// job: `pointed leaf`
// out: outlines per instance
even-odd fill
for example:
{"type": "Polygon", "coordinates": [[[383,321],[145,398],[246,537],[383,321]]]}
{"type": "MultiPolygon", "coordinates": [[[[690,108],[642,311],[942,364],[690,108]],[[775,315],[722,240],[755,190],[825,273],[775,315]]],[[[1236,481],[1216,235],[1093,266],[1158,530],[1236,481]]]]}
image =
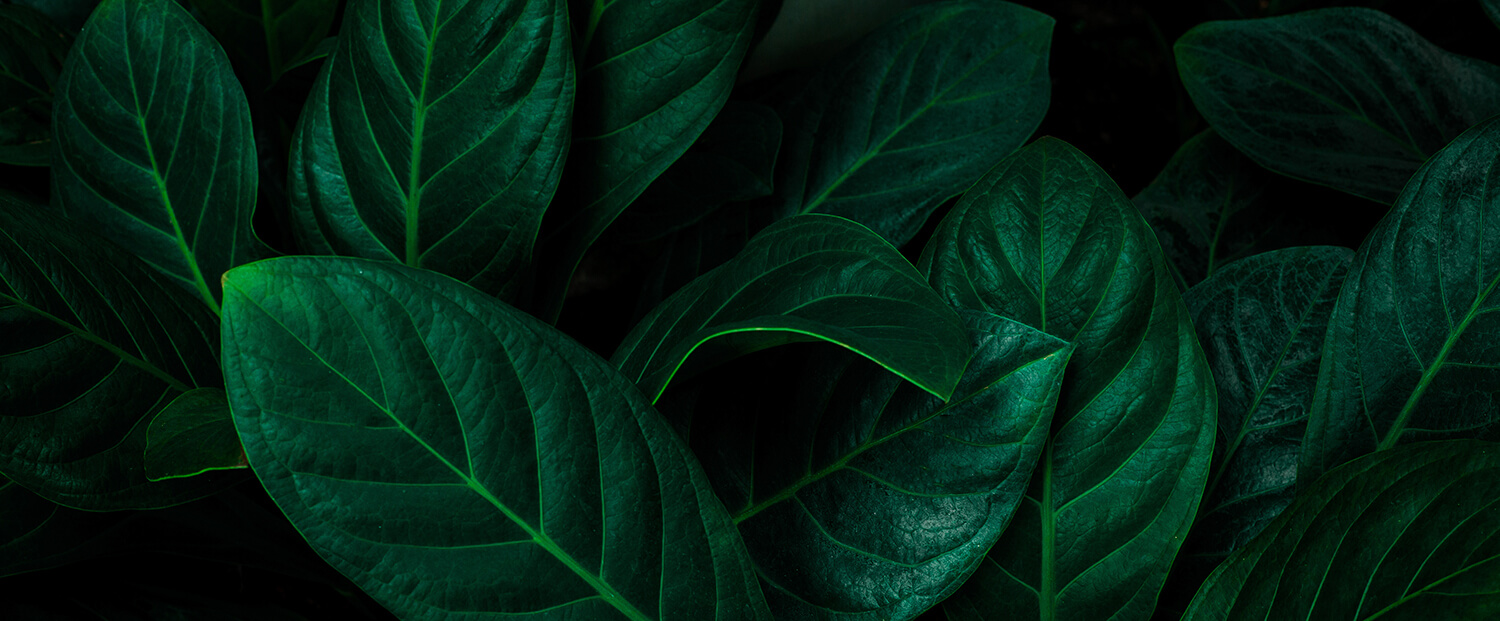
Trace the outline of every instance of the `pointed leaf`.
{"type": "Polygon", "coordinates": [[[1421,163],[1466,129],[1500,111],[1500,67],[1441,50],[1387,14],[1359,7],[1310,11],[1269,19],[1209,22],[1186,32],[1174,46],[1180,75],[1197,108],[1220,135],[1257,162],[1274,171],[1390,204],[1421,163]]]}
{"type": "Polygon", "coordinates": [[[460,3],[437,0],[357,0],[348,4],[337,48],[323,68],[299,120],[290,157],[290,197],[298,246],[310,253],[346,255],[394,261],[438,271],[494,294],[510,296],[530,256],[542,215],[556,189],[567,144],[569,112],[573,104],[573,71],[564,0],[512,0],[460,3]]]}
{"type": "Polygon", "coordinates": [[[319,555],[402,618],[445,618],[457,611],[538,618],[621,619],[769,619],[749,562],[732,523],[688,449],[634,387],[599,358],[547,325],[450,278],[388,262],[322,257],[290,257],[253,263],[228,273],[222,338],[231,406],[250,464],[273,499],[319,555]]]}
{"type": "Polygon", "coordinates": [[[0,5],[0,163],[29,166],[45,166],[49,163],[51,144],[53,89],[73,38],[59,28],[44,15],[27,6],[0,5]]]}
{"type": "Polygon", "coordinates": [[[246,468],[248,464],[233,423],[225,391],[218,388],[197,388],[178,396],[153,418],[148,428],[144,460],[146,476],[153,481],[198,475],[208,471],[246,468]]]}
{"type": "Polygon", "coordinates": [[[332,26],[338,0],[190,0],[190,4],[198,10],[206,26],[225,47],[228,54],[243,75],[251,76],[250,83],[261,89],[267,88],[296,61],[304,58],[327,36],[332,26]]]}
{"type": "Polygon", "coordinates": [[[1074,344],[1048,442],[1027,496],[1005,534],[967,585],[943,605],[950,618],[1146,619],[1197,509],[1207,476],[1214,435],[1215,390],[1207,363],[1153,232],[1110,178],[1082,153],[1057,139],[1044,138],[1006,159],[967,192],[934,233],[919,264],[939,292],[957,306],[1014,318],[1074,344]]]}
{"type": "Polygon", "coordinates": [[[90,18],[64,65],[53,116],[52,201],[72,217],[126,248],[194,292],[217,311],[220,273],[260,252],[250,226],[257,185],[256,159],[248,104],[222,50],[209,33],[172,0],[105,0],[90,18]]]}
{"type": "Polygon", "coordinates": [[[836,343],[866,357],[944,400],[952,394],[971,352],[961,319],[935,294],[899,252],[863,226],[835,216],[811,215],[783,220],[759,233],[736,258],[698,278],[661,304],[630,332],[610,361],[655,401],[686,363],[702,368],[746,353],[793,341],[823,340],[836,343]]]}

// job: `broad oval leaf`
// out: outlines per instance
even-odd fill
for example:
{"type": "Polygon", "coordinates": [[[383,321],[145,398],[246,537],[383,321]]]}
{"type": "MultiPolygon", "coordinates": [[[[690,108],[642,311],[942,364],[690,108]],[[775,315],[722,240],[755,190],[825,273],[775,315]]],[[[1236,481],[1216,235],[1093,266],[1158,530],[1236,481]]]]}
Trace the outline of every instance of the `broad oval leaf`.
{"type": "Polygon", "coordinates": [[[1180,75],[1196,106],[1219,134],[1260,164],[1277,172],[1390,204],[1423,161],[1474,124],[1500,112],[1500,67],[1443,51],[1383,12],[1360,8],[1334,8],[1259,20],[1209,22],[1188,31],[1174,45],[1180,75]]]}
{"type": "Polygon", "coordinates": [[[690,441],[744,538],[775,616],[788,619],[911,619],[959,588],[998,538],[1020,502],[1044,444],[1070,350],[1069,344],[1019,323],[984,313],[963,311],[976,352],[952,398],[946,403],[857,354],[835,348],[821,349],[792,365],[776,359],[790,379],[787,386],[746,386],[742,377],[722,375],[700,391],[690,441]]]}
{"type": "Polygon", "coordinates": [[[960,193],[997,161],[1018,149],[1039,125],[1049,104],[1048,54],[1054,20],[1042,13],[1010,3],[987,0],[965,0],[912,7],[831,61],[781,106],[788,127],[776,191],[779,214],[830,213],[863,223],[899,247],[913,237],[942,202],[960,193]]]}
{"type": "Polygon", "coordinates": [[[29,166],[48,166],[51,151],[53,89],[73,38],[42,14],[26,6],[0,5],[0,163],[29,166]]]}
{"type": "Polygon", "coordinates": [[[331,30],[338,0],[188,0],[203,18],[205,25],[225,47],[229,56],[243,75],[249,76],[250,83],[263,89],[268,88],[281,74],[306,58],[331,30]]]}
{"type": "Polygon", "coordinates": [[[250,115],[245,96],[216,40],[173,0],[105,0],[93,13],[68,56],[59,82],[53,117],[52,201],[70,216],[116,242],[197,294],[212,308],[218,310],[219,274],[261,252],[251,228],[258,178],[250,115]]]}
{"type": "Polygon", "coordinates": [[[148,479],[154,481],[198,475],[209,471],[248,468],[245,455],[234,426],[225,390],[218,388],[197,388],[184,393],[165,406],[151,421],[147,430],[144,467],[148,479]]]}
{"type": "Polygon", "coordinates": [[[1008,529],[969,583],[943,605],[950,618],[1143,619],[1150,617],[1157,595],[1194,516],[1206,481],[1215,428],[1215,391],[1209,368],[1154,234],[1112,180],[1083,154],[1060,140],[1044,138],[1006,159],[967,192],[934,233],[919,263],[936,289],[954,305],[1013,318],[1074,344],[1048,442],[1027,496],[1008,529]]]}
{"type": "Polygon", "coordinates": [[[696,461],[642,394],[604,361],[543,323],[448,277],[387,262],[326,257],[290,257],[253,263],[227,273],[223,339],[230,403],[251,465],[272,498],[318,553],[398,616],[411,619],[446,618],[456,612],[541,618],[618,619],[769,619],[742,542],[696,461]]]}
{"type": "Polygon", "coordinates": [[[82,231],[43,208],[0,195],[0,335],[0,450],[0,473],[56,503],[89,510],[152,508],[187,502],[245,478],[225,473],[179,481],[151,482],[142,468],[148,421],[178,395],[199,386],[220,385],[217,328],[214,314],[185,290],[112,243],[82,231]]]}
{"type": "Polygon", "coordinates": [[[897,250],[862,225],[834,216],[810,215],[779,221],[752,239],[736,258],[691,282],[656,308],[630,331],[610,361],[655,401],[687,362],[702,367],[763,348],[794,341],[821,340],[836,343],[868,358],[944,400],[952,394],[970,354],[970,344],[961,320],[930,288],[897,250]]]}
{"type": "Polygon", "coordinates": [[[564,0],[511,0],[465,3],[436,0],[358,0],[350,3],[341,26],[338,46],[323,68],[299,120],[290,157],[290,196],[297,242],[307,252],[390,260],[441,272],[491,293],[511,297],[529,260],[543,213],[556,190],[566,149],[574,79],[564,0]]]}
{"type": "Polygon", "coordinates": [[[1433,158],[1411,179],[1396,204],[1360,247],[1329,323],[1298,478],[1309,483],[1326,471],[1357,456],[1404,442],[1451,438],[1500,439],[1500,351],[1493,345],[1500,336],[1500,296],[1495,293],[1500,280],[1500,122],[1497,118],[1466,132],[1433,158]]]}
{"type": "Polygon", "coordinates": [[[1249,546],[1235,554],[1210,577],[1183,618],[1188,620],[1289,619],[1490,619],[1500,613],[1500,517],[1500,444],[1452,439],[1414,444],[1365,456],[1332,471],[1302,492],[1294,503],[1249,546]]]}

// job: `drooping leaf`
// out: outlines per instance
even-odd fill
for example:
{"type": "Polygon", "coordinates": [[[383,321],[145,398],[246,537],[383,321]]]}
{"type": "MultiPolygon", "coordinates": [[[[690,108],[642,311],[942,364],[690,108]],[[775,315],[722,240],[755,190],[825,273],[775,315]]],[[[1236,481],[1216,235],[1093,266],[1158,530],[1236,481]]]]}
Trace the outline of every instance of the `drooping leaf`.
{"type": "Polygon", "coordinates": [[[690,441],[744,537],[774,615],[788,619],[911,619],[958,588],[998,538],[1023,495],[1046,438],[1070,349],[1067,343],[1022,324],[988,314],[963,311],[976,354],[948,404],[864,358],[838,348],[825,348],[784,368],[789,386],[746,386],[740,377],[726,377],[702,389],[690,441]]]}
{"type": "Polygon", "coordinates": [[[1258,20],[1207,22],[1180,37],[1174,48],[1182,80],[1197,107],[1222,137],[1267,169],[1390,204],[1422,162],[1468,128],[1500,111],[1500,67],[1443,51],[1383,12],[1360,8],[1334,8],[1258,20]]]}
{"type": "Polygon", "coordinates": [[[384,605],[403,618],[439,618],[457,611],[545,618],[616,619],[769,619],[742,543],[698,464],[643,395],[604,361],[543,323],[448,277],[387,262],[328,257],[289,257],[253,263],[226,274],[226,301],[222,333],[229,397],[248,460],[272,498],[318,553],[384,605]]]}
{"type": "Polygon", "coordinates": [[[778,214],[830,213],[860,222],[898,246],[912,238],[940,203],[960,193],[994,163],[1023,145],[1041,121],[1049,104],[1048,53],[1054,19],[1015,4],[990,0],[963,0],[912,7],[831,61],[779,107],[788,126],[776,190],[778,214]]]}
{"type": "Polygon", "coordinates": [[[762,231],[735,258],[693,281],[661,304],[629,333],[610,360],[654,402],[686,363],[701,368],[746,353],[789,342],[819,340],[833,342],[866,357],[944,400],[952,394],[970,354],[969,340],[960,317],[939,298],[898,251],[862,225],[835,216],[809,215],[780,221],[762,231]]]}
{"type": "Polygon", "coordinates": [[[198,475],[205,472],[249,467],[245,455],[234,427],[226,393],[221,388],[197,388],[184,393],[165,406],[150,422],[147,432],[144,465],[147,478],[153,481],[198,475]]]}
{"type": "Polygon", "coordinates": [[[1500,334],[1500,296],[1495,293],[1500,273],[1500,120],[1491,120],[1463,134],[1425,164],[1411,180],[1392,209],[1360,247],[1329,323],[1298,478],[1309,483],[1334,466],[1364,454],[1412,441],[1454,438],[1500,439],[1500,351],[1493,346],[1500,334]]]}
{"type": "Polygon", "coordinates": [[[207,27],[221,44],[242,74],[248,76],[251,83],[263,89],[268,87],[295,62],[304,58],[328,35],[333,23],[338,0],[188,0],[197,9],[207,27]]]}
{"type": "Polygon", "coordinates": [[[51,118],[54,86],[73,38],[59,28],[43,14],[24,6],[0,5],[0,163],[29,166],[48,166],[51,149],[51,118]]]}
{"type": "Polygon", "coordinates": [[[1112,180],[1081,152],[1058,140],[1045,137],[1005,160],[971,188],[938,227],[918,264],[938,291],[955,306],[990,312],[1026,323],[1074,345],[1047,444],[1028,493],[1007,530],[970,581],[943,605],[950,619],[1148,619],[1163,582],[1193,519],[1206,481],[1215,428],[1215,392],[1208,366],[1153,232],[1112,180]]]}
{"type": "Polygon", "coordinates": [[[1500,614],[1500,457],[1500,445],[1487,442],[1452,440],[1420,443],[1365,456],[1332,471],[1309,488],[1251,544],[1231,557],[1210,577],[1183,618],[1190,620],[1271,619],[1488,619],[1500,614]]]}
{"type": "Polygon", "coordinates": [[[299,119],[290,158],[290,196],[298,245],[307,252],[389,260],[438,271],[496,295],[512,296],[531,253],[542,215],[557,186],[567,142],[574,76],[563,0],[509,0],[466,4],[433,0],[356,0],[348,5],[335,53],[327,60],[299,119]]]}
{"type": "Polygon", "coordinates": [[[114,244],[82,231],[44,208],[0,195],[0,335],[0,472],[50,500],[71,507],[93,510],[153,508],[189,501],[244,479],[243,475],[221,474],[177,481],[150,482],[142,468],[148,420],[180,394],[195,387],[220,385],[216,319],[193,295],[114,244]]]}

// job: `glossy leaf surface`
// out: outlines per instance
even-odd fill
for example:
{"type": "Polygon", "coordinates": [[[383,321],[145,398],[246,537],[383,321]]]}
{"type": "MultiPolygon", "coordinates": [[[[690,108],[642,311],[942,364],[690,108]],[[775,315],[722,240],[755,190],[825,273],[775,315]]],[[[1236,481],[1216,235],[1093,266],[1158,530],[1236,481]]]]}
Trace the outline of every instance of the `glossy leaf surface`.
{"type": "Polygon", "coordinates": [[[0,7],[0,163],[30,166],[48,166],[51,150],[51,118],[54,86],[73,38],[54,25],[46,16],[28,7],[5,5],[0,7]]]}
{"type": "Polygon", "coordinates": [[[574,76],[563,0],[513,0],[459,3],[436,0],[357,0],[348,4],[337,49],[326,63],[302,112],[291,153],[290,196],[298,245],[307,252],[390,260],[441,272],[491,293],[509,297],[530,257],[540,221],[558,183],[567,142],[574,76]]]}
{"type": "Polygon", "coordinates": [[[266,89],[285,71],[312,52],[330,31],[338,4],[338,0],[190,0],[190,4],[199,11],[206,26],[225,47],[228,54],[243,74],[251,77],[252,83],[266,89]]]}
{"type": "Polygon", "coordinates": [[[1362,457],[1331,472],[1311,486],[1248,547],[1235,554],[1210,577],[1183,618],[1190,620],[1287,619],[1486,619],[1500,614],[1500,483],[1500,444],[1456,440],[1420,443],[1362,457]]]}
{"type": "Polygon", "coordinates": [[[696,367],[706,366],[746,353],[792,341],[822,340],[836,343],[874,361],[945,400],[958,383],[971,351],[961,319],[935,294],[900,253],[863,226],[835,216],[810,215],[780,221],[760,233],[734,259],[697,279],[663,302],[628,334],[610,361],[655,401],[690,358],[696,367]]]}
{"type": "Polygon", "coordinates": [[[250,116],[245,96],[221,48],[207,31],[172,0],[105,0],[93,13],[64,64],[53,115],[52,201],[71,217],[116,242],[199,295],[211,308],[218,309],[219,275],[260,252],[250,226],[258,179],[250,116]]]}
{"type": "Polygon", "coordinates": [[[1027,326],[982,312],[963,312],[976,353],[952,398],[946,403],[866,359],[836,348],[822,348],[784,369],[789,386],[746,389],[736,376],[702,390],[692,428],[692,445],[743,535],[775,615],[787,619],[911,619],[958,588],[998,538],[1022,497],[1045,442],[1070,349],[1066,343],[1027,326]]]}
{"type": "Polygon", "coordinates": [[[396,615],[412,619],[445,618],[457,611],[526,618],[635,619],[769,619],[742,543],[697,462],[643,395],[604,361],[541,322],[447,277],[390,263],[346,258],[291,257],[248,264],[227,274],[223,338],[230,400],[250,464],[273,499],[317,552],[396,615]]]}
{"type": "Polygon", "coordinates": [[[1363,454],[1411,441],[1453,438],[1500,439],[1500,352],[1494,345],[1500,336],[1500,293],[1500,182],[1500,121],[1489,121],[1465,133],[1425,164],[1406,187],[1397,203],[1360,247],[1329,324],[1298,477],[1310,483],[1327,470],[1363,454]]]}
{"type": "Polygon", "coordinates": [[[229,475],[152,483],[142,468],[148,420],[178,395],[193,388],[220,384],[217,330],[214,314],[191,294],[112,243],[87,234],[40,207],[0,195],[0,335],[0,436],[0,473],[55,502],[82,509],[105,510],[161,507],[197,498],[244,477],[229,475]]]}
{"type": "Polygon", "coordinates": [[[179,395],[153,418],[148,427],[144,461],[146,476],[153,481],[197,475],[210,471],[249,467],[234,426],[225,390],[217,388],[198,388],[179,395]]]}
{"type": "Polygon", "coordinates": [[[950,618],[1149,619],[1160,588],[1193,519],[1206,481],[1214,435],[1215,392],[1208,365],[1153,232],[1110,178],[1081,152],[1056,139],[1044,138],[1001,162],[969,190],[939,226],[925,250],[919,268],[929,274],[933,286],[954,305],[1013,318],[1074,344],[1048,442],[1026,496],[1007,530],[970,581],[943,605],[950,618]]]}
{"type": "Polygon", "coordinates": [[[1422,162],[1471,126],[1500,111],[1500,67],[1443,51],[1385,13],[1363,8],[1338,8],[1303,12],[1278,18],[1204,23],[1183,35],[1174,46],[1180,75],[1197,108],[1221,135],[1258,163],[1274,171],[1390,204],[1422,162]]]}
{"type": "Polygon", "coordinates": [[[1041,121],[1049,102],[1048,54],[1054,20],[1044,14],[1006,2],[967,0],[912,7],[831,61],[806,83],[805,89],[781,104],[788,130],[776,190],[779,215],[829,213],[860,222],[898,246],[912,238],[940,203],[960,193],[997,161],[1023,145],[1041,121]]]}

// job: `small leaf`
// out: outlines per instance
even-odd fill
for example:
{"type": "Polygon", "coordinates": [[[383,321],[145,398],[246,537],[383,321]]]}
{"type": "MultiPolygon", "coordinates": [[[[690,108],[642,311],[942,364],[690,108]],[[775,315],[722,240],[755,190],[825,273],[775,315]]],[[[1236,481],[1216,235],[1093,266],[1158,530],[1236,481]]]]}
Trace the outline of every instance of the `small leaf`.
{"type": "Polygon", "coordinates": [[[43,14],[24,6],[0,5],[0,163],[27,166],[48,166],[51,149],[51,118],[54,86],[73,38],[59,28],[43,14]]]}
{"type": "Polygon", "coordinates": [[[71,217],[120,244],[197,294],[213,309],[218,310],[219,274],[261,252],[250,225],[257,189],[256,159],[248,104],[224,54],[210,34],[172,0],[105,0],[90,18],[64,65],[53,116],[54,146],[52,154],[53,203],[71,217]]]}
{"type": "Polygon", "coordinates": [[[231,413],[224,390],[216,388],[198,388],[179,395],[153,418],[148,428],[144,460],[146,476],[153,481],[198,475],[208,471],[244,468],[248,466],[244,452],[233,424],[231,413]]]}
{"type": "Polygon", "coordinates": [[[338,0],[188,0],[202,17],[204,24],[225,47],[228,54],[242,74],[251,76],[249,82],[263,89],[268,87],[297,62],[306,62],[306,58],[327,36],[332,26],[338,0]]]}
{"type": "Polygon", "coordinates": [[[448,277],[387,262],[327,257],[288,257],[253,263],[227,273],[222,337],[230,403],[248,459],[268,493],[316,552],[401,618],[443,618],[455,612],[535,618],[705,620],[770,619],[742,543],[697,462],[643,395],[607,363],[542,322],[448,277]]]}
{"type": "Polygon", "coordinates": [[[1419,443],[1362,457],[1332,471],[1299,494],[1297,500],[1247,547],[1232,556],[1210,577],[1183,618],[1189,621],[1255,619],[1490,619],[1500,613],[1500,505],[1500,444],[1452,440],[1419,443]]]}
{"type": "Polygon", "coordinates": [[[1269,19],[1210,22],[1193,28],[1174,45],[1180,77],[1197,107],[1223,138],[1267,169],[1389,204],[1424,160],[1472,125],[1500,111],[1500,67],[1446,52],[1384,13],[1359,7],[1310,11],[1269,19]]]}
{"type": "Polygon", "coordinates": [[[820,340],[836,343],[868,358],[946,401],[960,379],[969,355],[969,341],[961,320],[930,288],[896,249],[861,225],[834,216],[810,215],[780,221],[758,234],[736,258],[698,278],[661,304],[629,333],[610,361],[655,401],[687,362],[700,369],[746,353],[789,342],[820,340]]]}

